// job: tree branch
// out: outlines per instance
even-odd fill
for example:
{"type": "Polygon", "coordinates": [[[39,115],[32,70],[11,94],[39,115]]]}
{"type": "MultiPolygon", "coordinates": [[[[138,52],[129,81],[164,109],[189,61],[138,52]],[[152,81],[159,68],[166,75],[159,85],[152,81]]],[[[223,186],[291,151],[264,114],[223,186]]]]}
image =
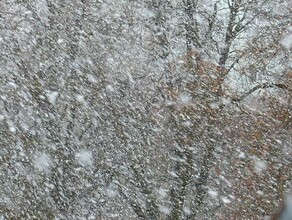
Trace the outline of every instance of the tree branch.
{"type": "Polygon", "coordinates": [[[263,83],[265,84],[260,84],[254,87],[247,92],[242,95],[239,97],[232,98],[233,103],[234,102],[238,102],[242,101],[242,100],[256,91],[260,89],[274,88],[278,88],[283,90],[287,90],[288,92],[292,92],[292,88],[290,88],[284,84],[280,83],[263,83]]]}
{"type": "Polygon", "coordinates": [[[126,200],[128,201],[134,212],[135,212],[139,219],[143,219],[146,220],[147,218],[147,217],[141,205],[129,196],[126,195],[123,190],[121,185],[119,183],[115,185],[119,186],[118,187],[119,192],[122,197],[126,200]]]}

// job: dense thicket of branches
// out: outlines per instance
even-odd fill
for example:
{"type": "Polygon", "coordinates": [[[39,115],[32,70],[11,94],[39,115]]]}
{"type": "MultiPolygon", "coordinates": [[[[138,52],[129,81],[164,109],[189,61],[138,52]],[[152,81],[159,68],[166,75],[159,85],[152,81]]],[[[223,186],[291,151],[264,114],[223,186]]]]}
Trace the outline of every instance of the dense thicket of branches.
{"type": "Polygon", "coordinates": [[[150,0],[144,1],[117,0],[101,1],[77,0],[64,1],[54,0],[1,0],[0,5],[0,140],[0,216],[9,219],[152,219],[260,219],[274,212],[291,185],[291,168],[292,121],[291,20],[292,6],[289,0],[280,1],[218,0],[207,1],[193,0],[171,1],[150,0]]]}

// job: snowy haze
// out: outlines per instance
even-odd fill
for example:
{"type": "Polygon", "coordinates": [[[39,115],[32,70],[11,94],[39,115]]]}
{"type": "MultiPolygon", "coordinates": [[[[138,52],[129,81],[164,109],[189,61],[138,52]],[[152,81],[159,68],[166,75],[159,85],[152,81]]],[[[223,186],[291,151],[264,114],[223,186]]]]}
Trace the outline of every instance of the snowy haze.
{"type": "Polygon", "coordinates": [[[263,219],[275,214],[291,189],[292,118],[291,111],[292,73],[291,2],[287,0],[279,1],[222,0],[212,1],[173,0],[169,1],[150,0],[144,1],[118,0],[103,1],[73,0],[67,1],[49,0],[17,1],[1,0],[0,8],[0,219],[133,219],[154,220],[195,219],[263,219]]]}

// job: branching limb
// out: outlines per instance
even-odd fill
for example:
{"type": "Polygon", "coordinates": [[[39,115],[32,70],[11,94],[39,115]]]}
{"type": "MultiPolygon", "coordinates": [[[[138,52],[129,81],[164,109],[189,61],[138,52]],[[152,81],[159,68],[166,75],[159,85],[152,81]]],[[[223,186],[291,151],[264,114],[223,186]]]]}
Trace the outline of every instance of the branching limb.
{"type": "Polygon", "coordinates": [[[260,84],[252,88],[248,91],[239,97],[232,98],[232,101],[235,102],[239,102],[246,98],[246,97],[250,95],[256,91],[260,89],[275,88],[277,88],[285,90],[289,92],[292,92],[292,88],[290,88],[284,84],[280,83],[263,83],[265,84],[260,84]]]}

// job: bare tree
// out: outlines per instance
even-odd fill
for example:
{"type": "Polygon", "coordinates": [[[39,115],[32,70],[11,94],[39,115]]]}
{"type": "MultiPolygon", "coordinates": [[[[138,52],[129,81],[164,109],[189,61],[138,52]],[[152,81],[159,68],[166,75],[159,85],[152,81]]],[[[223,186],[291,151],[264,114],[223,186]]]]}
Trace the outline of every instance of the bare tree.
{"type": "Polygon", "coordinates": [[[0,135],[1,139],[0,162],[0,172],[3,176],[0,181],[0,211],[6,219],[49,219],[53,218],[68,219],[207,219],[260,218],[273,212],[290,187],[291,177],[291,65],[289,65],[291,45],[287,39],[291,33],[289,21],[291,14],[289,1],[278,1],[277,9],[274,1],[264,0],[259,1],[229,0],[203,2],[195,0],[171,1],[88,1],[84,0],[64,1],[51,0],[31,1],[6,1],[0,2],[0,40],[1,52],[0,77],[0,135]]]}

